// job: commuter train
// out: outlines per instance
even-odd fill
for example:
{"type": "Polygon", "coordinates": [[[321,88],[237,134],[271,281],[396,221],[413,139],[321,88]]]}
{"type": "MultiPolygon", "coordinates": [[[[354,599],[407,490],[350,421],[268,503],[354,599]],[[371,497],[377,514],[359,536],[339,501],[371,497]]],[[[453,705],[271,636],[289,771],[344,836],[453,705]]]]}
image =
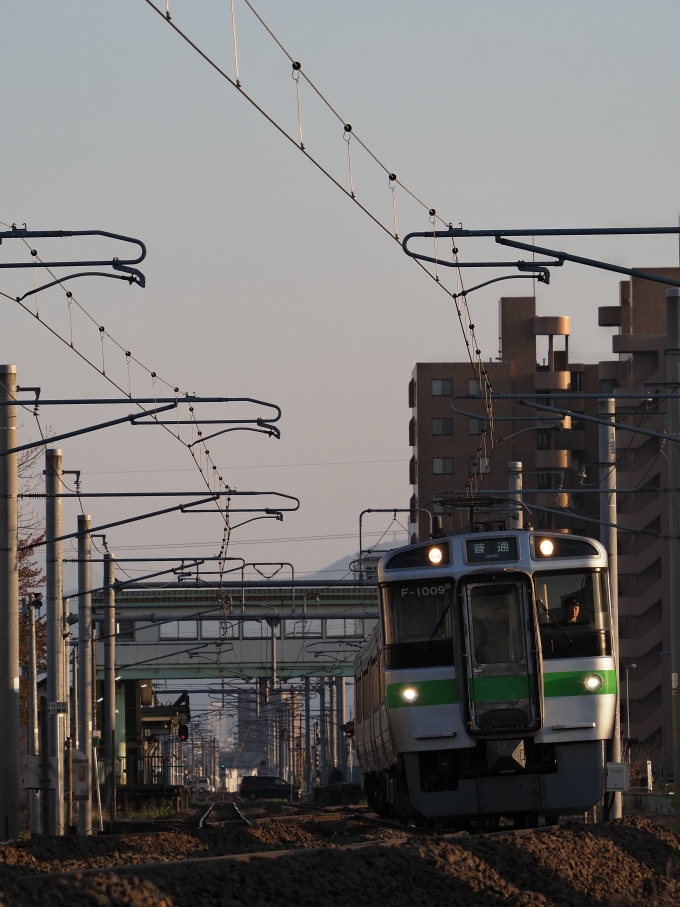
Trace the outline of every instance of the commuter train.
{"type": "Polygon", "coordinates": [[[391,815],[420,825],[494,828],[503,816],[517,827],[536,826],[540,815],[550,825],[561,815],[581,814],[603,798],[606,772],[606,742],[612,738],[617,698],[617,676],[610,620],[610,601],[606,551],[596,540],[564,534],[502,531],[460,532],[390,551],[378,564],[381,620],[355,661],[355,741],[370,806],[382,815],[391,815]]]}

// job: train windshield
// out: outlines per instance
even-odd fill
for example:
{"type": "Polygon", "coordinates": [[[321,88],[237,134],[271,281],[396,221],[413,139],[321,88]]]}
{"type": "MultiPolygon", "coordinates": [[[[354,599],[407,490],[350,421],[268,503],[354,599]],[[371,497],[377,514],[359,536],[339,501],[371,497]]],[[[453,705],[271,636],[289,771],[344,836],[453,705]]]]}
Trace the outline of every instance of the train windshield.
{"type": "Polygon", "coordinates": [[[386,651],[386,665],[389,670],[454,664],[451,608],[453,592],[453,581],[439,581],[426,584],[422,582],[408,582],[385,586],[382,591],[386,651]]]}
{"type": "Polygon", "coordinates": [[[534,573],[534,582],[543,658],[549,659],[611,655],[611,634],[606,571],[582,569],[534,573]]]}

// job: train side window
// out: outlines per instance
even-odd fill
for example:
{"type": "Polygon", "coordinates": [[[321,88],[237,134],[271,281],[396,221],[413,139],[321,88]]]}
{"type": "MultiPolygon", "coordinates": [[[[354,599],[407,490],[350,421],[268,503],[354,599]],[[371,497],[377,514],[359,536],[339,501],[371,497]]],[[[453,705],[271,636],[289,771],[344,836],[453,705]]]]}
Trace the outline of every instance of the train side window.
{"type": "Polygon", "coordinates": [[[371,706],[374,711],[380,705],[379,680],[378,662],[377,657],[373,659],[371,666],[371,706]]]}
{"type": "Polygon", "coordinates": [[[365,719],[370,713],[370,694],[368,669],[362,673],[362,713],[365,719]]]}
{"type": "Polygon", "coordinates": [[[363,719],[362,696],[362,677],[360,674],[355,677],[355,710],[357,723],[363,719]]]}

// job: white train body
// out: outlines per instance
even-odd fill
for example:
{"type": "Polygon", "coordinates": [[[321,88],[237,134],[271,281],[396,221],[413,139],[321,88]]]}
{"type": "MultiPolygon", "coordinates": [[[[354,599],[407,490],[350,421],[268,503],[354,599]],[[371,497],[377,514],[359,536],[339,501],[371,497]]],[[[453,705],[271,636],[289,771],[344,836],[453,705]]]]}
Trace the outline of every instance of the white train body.
{"type": "Polygon", "coordinates": [[[413,817],[418,821],[464,822],[509,815],[518,823],[586,811],[604,796],[605,744],[612,736],[617,697],[617,678],[611,629],[606,552],[597,541],[568,535],[520,531],[457,534],[392,551],[379,562],[381,622],[355,661],[355,741],[371,804],[382,813],[413,817]]]}

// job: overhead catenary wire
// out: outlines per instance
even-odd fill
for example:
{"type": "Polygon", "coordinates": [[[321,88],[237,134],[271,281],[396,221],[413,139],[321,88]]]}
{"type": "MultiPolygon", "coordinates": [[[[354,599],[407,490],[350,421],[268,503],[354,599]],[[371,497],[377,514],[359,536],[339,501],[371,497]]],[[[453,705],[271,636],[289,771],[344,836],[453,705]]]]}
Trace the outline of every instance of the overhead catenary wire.
{"type": "MultiPolygon", "coordinates": [[[[173,22],[166,18],[152,0],[144,0],[156,13],[219,74],[227,81],[283,136],[296,147],[338,188],[347,196],[378,226],[394,240],[398,242],[398,233],[396,229],[396,204],[393,197],[393,233],[369,208],[358,200],[354,188],[351,161],[350,143],[352,136],[394,183],[402,188],[435,219],[446,225],[446,221],[401,182],[397,180],[393,170],[385,165],[356,134],[349,121],[341,116],[307,75],[300,63],[291,55],[254,7],[250,0],[243,0],[292,65],[301,66],[298,71],[326,106],[343,125],[343,137],[347,144],[349,176],[349,190],[344,187],[338,179],[311,154],[300,138],[299,142],[238,84],[205,52],[182,30],[173,22]]],[[[444,286],[437,275],[429,271],[423,263],[413,259],[454,301],[475,376],[481,391],[484,395],[490,428],[488,440],[493,449],[493,410],[492,391],[481,355],[480,346],[476,339],[466,297],[463,292],[464,303],[461,309],[458,295],[444,286]],[[473,339],[472,354],[468,337],[473,339]]],[[[479,451],[470,475],[470,490],[478,491],[484,480],[484,474],[477,468],[481,455],[479,451]]],[[[458,283],[462,286],[461,268],[456,268],[458,283]]],[[[482,441],[482,451],[486,450],[487,436],[482,441]]],[[[454,247],[455,256],[459,251],[454,247]]]]}

